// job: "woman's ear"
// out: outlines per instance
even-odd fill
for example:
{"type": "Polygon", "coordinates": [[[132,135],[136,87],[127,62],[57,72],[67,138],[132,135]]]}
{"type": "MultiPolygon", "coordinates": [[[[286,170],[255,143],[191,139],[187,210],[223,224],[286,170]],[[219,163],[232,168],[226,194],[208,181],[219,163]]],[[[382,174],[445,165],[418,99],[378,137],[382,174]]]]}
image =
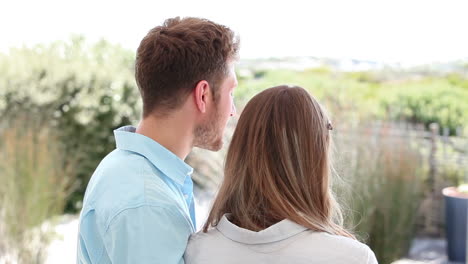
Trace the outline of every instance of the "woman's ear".
{"type": "Polygon", "coordinates": [[[210,88],[209,83],[205,80],[200,80],[196,85],[194,89],[194,96],[195,104],[197,108],[200,112],[205,113],[207,107],[207,103],[209,99],[210,88]]]}

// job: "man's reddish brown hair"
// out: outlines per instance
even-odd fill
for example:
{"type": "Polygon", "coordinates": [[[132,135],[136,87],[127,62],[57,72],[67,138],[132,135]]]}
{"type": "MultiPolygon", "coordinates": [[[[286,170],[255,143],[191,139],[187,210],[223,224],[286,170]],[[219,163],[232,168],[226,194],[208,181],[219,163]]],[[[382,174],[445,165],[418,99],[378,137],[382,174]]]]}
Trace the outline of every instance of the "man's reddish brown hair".
{"type": "Polygon", "coordinates": [[[226,27],[205,19],[189,17],[185,18],[176,17],[166,20],[163,25],[152,28],[141,42],[137,52],[135,67],[135,76],[143,101],[143,117],[155,112],[159,115],[164,115],[180,106],[199,81],[204,80],[209,82],[215,101],[218,96],[218,88],[228,72],[229,61],[237,58],[239,42],[233,31],[226,27]]]}

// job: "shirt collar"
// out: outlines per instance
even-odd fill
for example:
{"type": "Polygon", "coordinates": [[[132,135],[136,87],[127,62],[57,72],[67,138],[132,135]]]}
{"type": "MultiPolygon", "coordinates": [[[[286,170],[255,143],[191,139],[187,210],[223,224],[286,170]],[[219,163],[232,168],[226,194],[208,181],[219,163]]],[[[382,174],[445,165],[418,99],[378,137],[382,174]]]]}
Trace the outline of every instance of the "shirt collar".
{"type": "Polygon", "coordinates": [[[180,185],[184,185],[187,176],[191,175],[194,169],[173,153],[152,139],[143,135],[136,133],[136,128],[132,126],[125,126],[118,129],[114,130],[115,139],[117,148],[122,150],[131,151],[141,155],[148,159],[151,163],[167,176],[180,185]]]}
{"type": "Polygon", "coordinates": [[[225,214],[221,219],[216,228],[225,236],[230,239],[234,241],[246,244],[261,244],[274,242],[286,239],[307,230],[307,228],[286,219],[261,231],[257,232],[238,227],[229,221],[227,217],[230,214],[225,214]]]}

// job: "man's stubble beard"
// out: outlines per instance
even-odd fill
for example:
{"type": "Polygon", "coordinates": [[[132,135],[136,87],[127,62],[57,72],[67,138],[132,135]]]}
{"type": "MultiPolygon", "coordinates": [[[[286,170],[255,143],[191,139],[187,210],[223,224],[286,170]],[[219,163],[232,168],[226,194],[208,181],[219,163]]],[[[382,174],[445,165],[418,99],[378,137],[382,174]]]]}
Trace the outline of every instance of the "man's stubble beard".
{"type": "Polygon", "coordinates": [[[204,149],[212,151],[217,151],[221,149],[223,145],[223,138],[220,117],[218,109],[216,109],[211,117],[207,121],[206,123],[197,126],[194,131],[194,147],[198,147],[204,149]]]}

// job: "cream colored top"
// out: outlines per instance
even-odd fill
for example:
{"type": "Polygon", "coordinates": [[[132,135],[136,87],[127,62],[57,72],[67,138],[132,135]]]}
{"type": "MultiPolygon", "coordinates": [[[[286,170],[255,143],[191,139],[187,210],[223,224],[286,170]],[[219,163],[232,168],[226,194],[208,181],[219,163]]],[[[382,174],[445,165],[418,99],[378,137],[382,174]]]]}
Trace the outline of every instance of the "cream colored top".
{"type": "Polygon", "coordinates": [[[216,228],[211,229],[206,233],[200,232],[191,236],[184,256],[186,264],[202,264],[221,263],[226,264],[243,263],[275,264],[277,263],[312,264],[326,263],[335,264],[377,264],[375,256],[368,246],[352,239],[321,232],[314,232],[287,219],[259,232],[252,231],[238,227],[230,222],[225,214],[216,228]]]}

